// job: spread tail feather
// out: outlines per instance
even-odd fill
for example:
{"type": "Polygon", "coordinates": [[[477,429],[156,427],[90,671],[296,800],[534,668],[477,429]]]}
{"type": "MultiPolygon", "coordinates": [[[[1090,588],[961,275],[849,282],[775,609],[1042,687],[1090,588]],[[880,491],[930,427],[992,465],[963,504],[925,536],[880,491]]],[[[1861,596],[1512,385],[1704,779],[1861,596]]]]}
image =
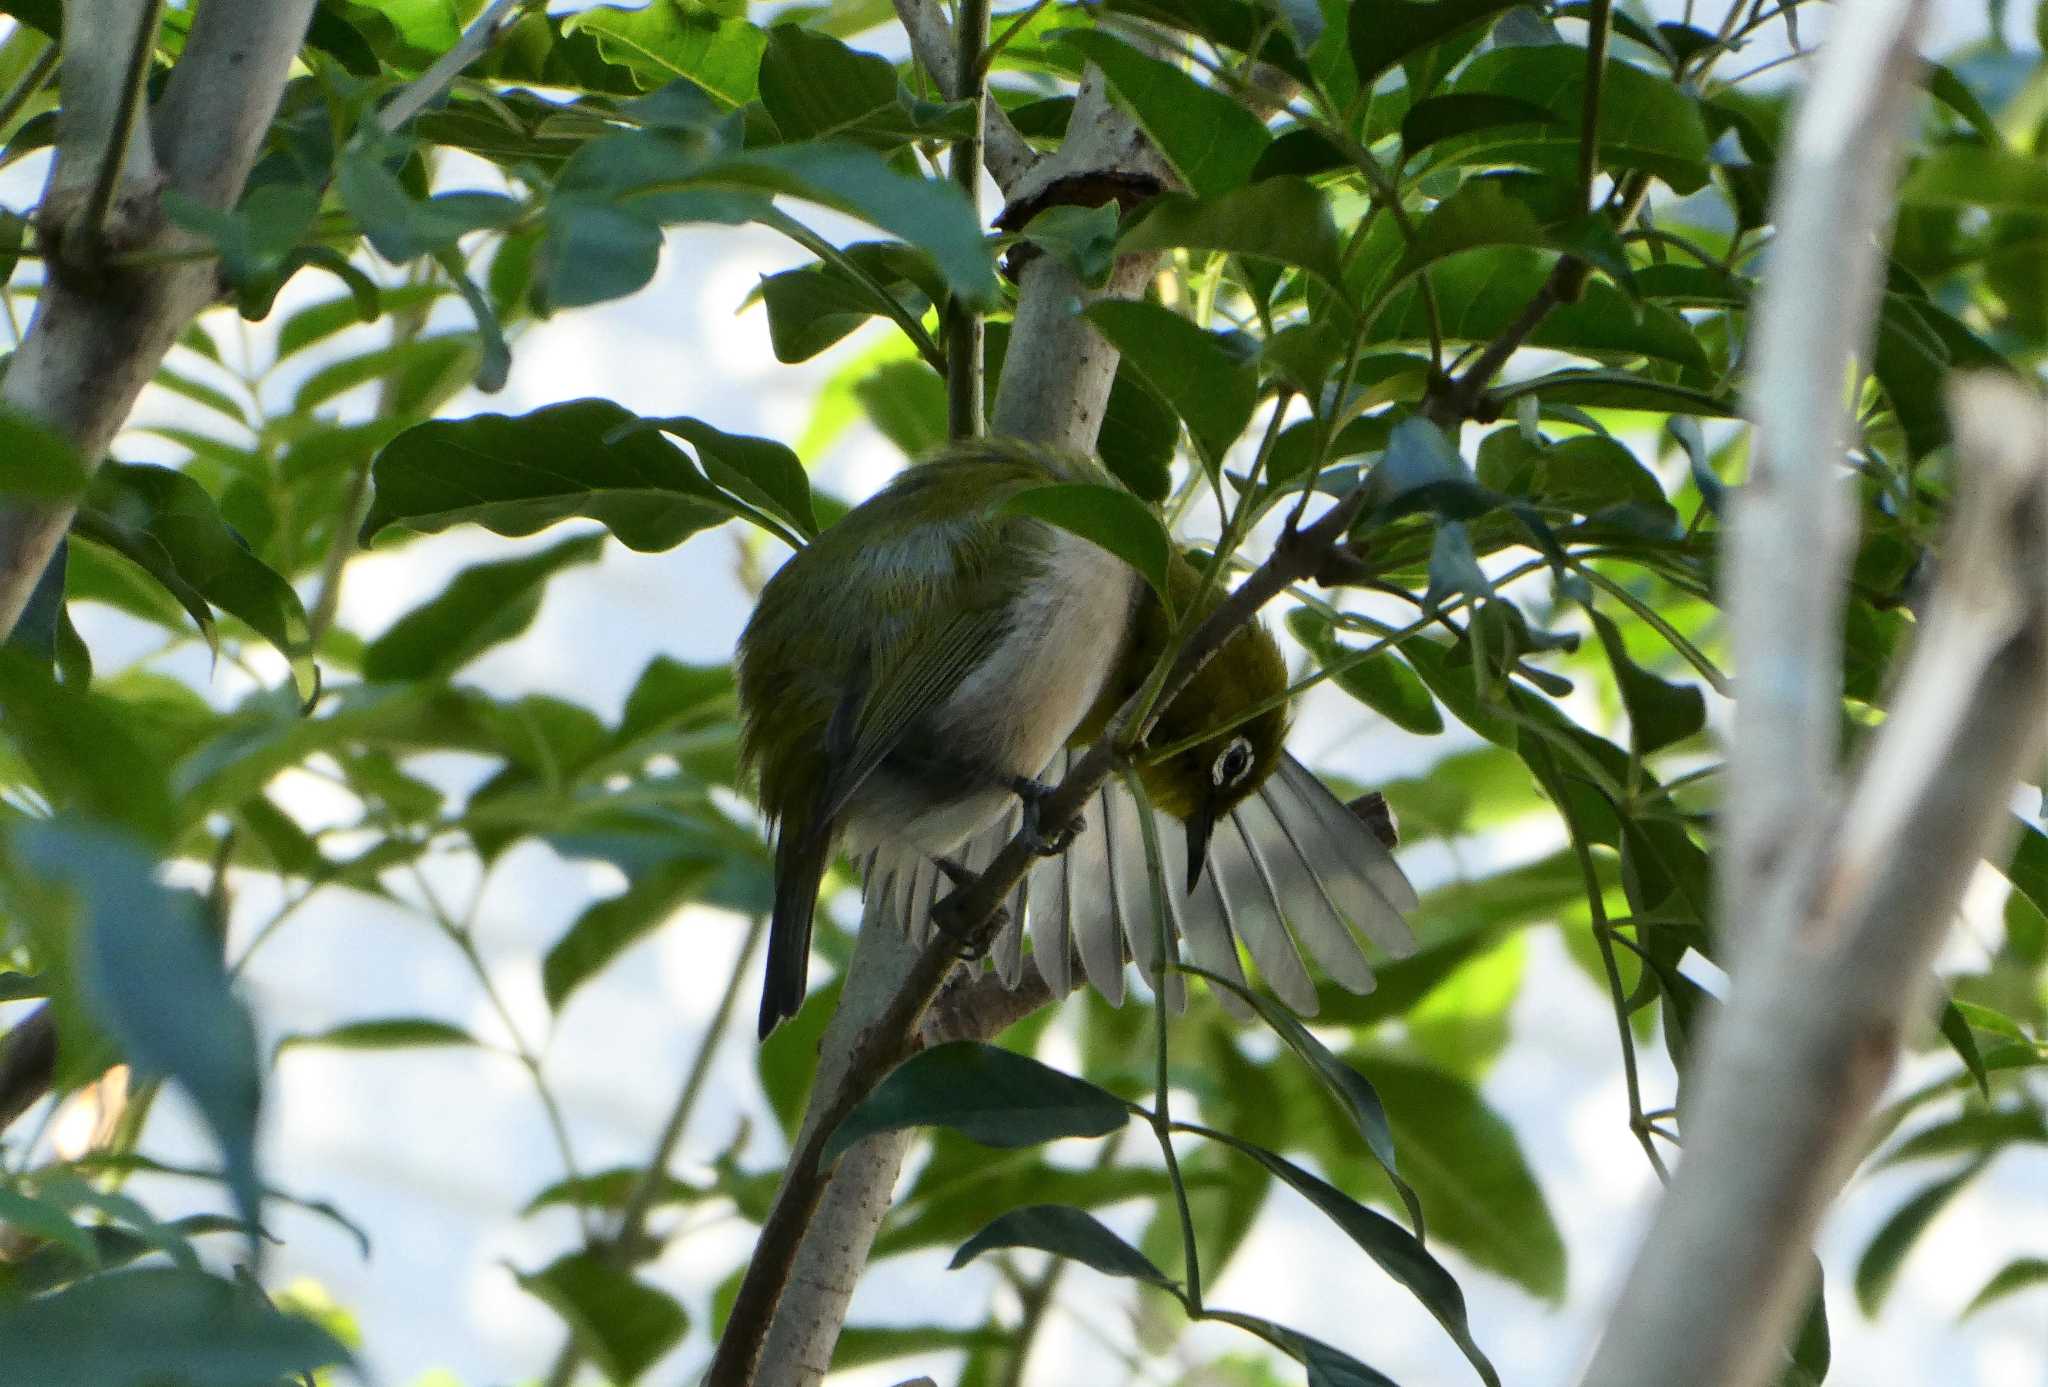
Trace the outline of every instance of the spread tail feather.
{"type": "Polygon", "coordinates": [[[758,1031],[764,1040],[782,1020],[796,1015],[806,994],[811,935],[819,887],[831,853],[832,834],[784,822],[778,833],[776,847],[776,892],[771,921],[758,1031]]]}

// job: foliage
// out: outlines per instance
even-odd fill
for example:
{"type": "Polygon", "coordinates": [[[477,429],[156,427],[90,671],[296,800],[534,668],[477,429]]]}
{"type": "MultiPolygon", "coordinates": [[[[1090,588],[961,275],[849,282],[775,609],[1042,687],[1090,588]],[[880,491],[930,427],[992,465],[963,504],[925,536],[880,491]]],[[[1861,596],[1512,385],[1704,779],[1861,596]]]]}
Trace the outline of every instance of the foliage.
{"type": "MultiPolygon", "coordinates": [[[[204,412],[206,428],[153,430],[178,465],[82,461],[25,414],[0,411],[0,486],[17,499],[81,499],[77,521],[0,662],[0,1000],[51,999],[63,1091],[124,1060],[144,1079],[108,1148],[65,1161],[18,1126],[0,1150],[0,1340],[44,1382],[265,1383],[347,1360],[336,1338],[262,1294],[258,1120],[266,1068],[232,979],[315,893],[358,893],[410,911],[489,986],[474,920],[423,893],[422,859],[458,851],[488,867],[521,840],[618,868],[624,890],[583,907],[540,963],[553,1014],[686,904],[758,918],[773,893],[760,822],[740,807],[731,670],[651,657],[618,717],[551,696],[494,697],[464,677],[478,658],[525,633],[554,579],[612,548],[652,554],[723,531],[801,545],[844,510],[804,469],[857,412],[908,450],[946,435],[942,310],[986,311],[991,399],[1013,342],[997,255],[1026,243],[1099,283],[1116,253],[1162,257],[1151,294],[1085,310],[1123,359],[1100,446],[1120,480],[1211,542],[1213,502],[1237,567],[1307,498],[1368,488],[1340,585],[1292,592],[1281,614],[1305,674],[1439,752],[1428,772],[1383,787],[1407,838],[1501,863],[1431,883],[1413,923],[1422,946],[1361,999],[1325,986],[1313,1029],[1256,990],[1243,995],[1279,1041],[1249,1034],[1207,994],[1172,1019],[1077,998],[988,1046],[931,1050],[902,1068],[837,1138],[916,1125],[927,1151],[875,1251],[1041,1249],[1248,1332],[1325,1384],[1381,1383],[1369,1322],[1342,1348],[1203,1299],[1276,1192],[1306,1200],[1438,1322],[1483,1383],[1498,1380],[1457,1278],[1494,1275],[1550,1300],[1574,1289],[1540,1175],[1481,1087],[1514,1025],[1529,934],[1554,929],[1612,1007],[1629,1101],[1612,1126],[1661,1172],[1685,1097],[1644,1092],[1639,1046],[1682,1060],[1710,1002],[1687,959],[1722,956],[1709,898],[1723,665],[1714,556],[1727,498],[1749,463],[1739,393],[1787,98],[1728,71],[1736,50],[1798,37],[1794,4],[1654,24],[1632,8],[1492,0],[1035,4],[997,15],[991,94],[1030,141],[1056,144],[1084,63],[1095,64],[1184,186],[1128,210],[1057,207],[994,239],[935,159],[972,121],[920,68],[853,45],[888,7],[837,0],[763,17],[733,0],[666,0],[553,15],[526,4],[459,85],[389,132],[375,114],[453,44],[478,5],[323,0],[250,186],[232,211],[170,205],[270,355],[225,351],[221,310],[189,326],[155,384],[204,412]],[[464,388],[496,389],[533,323],[644,290],[664,256],[744,221],[774,228],[814,259],[759,286],[776,356],[802,362],[854,337],[805,447],[595,399],[443,418],[464,388]],[[552,544],[466,568],[374,637],[336,621],[336,596],[358,552],[463,525],[552,544]],[[161,1080],[192,1098],[217,1144],[226,1214],[161,1221],[122,1189],[161,1080]],[[258,688],[230,704],[143,661],[113,669],[72,622],[88,603],[254,674],[258,688]],[[276,793],[281,774],[312,765],[344,791],[352,818],[305,822],[276,793]],[[227,930],[233,899],[258,880],[283,888],[276,917],[227,930]],[[452,794],[430,766],[451,751],[487,766],[473,791],[452,794]],[[1491,851],[1520,831],[1563,846],[1531,863],[1491,851]],[[809,224],[820,210],[871,228],[843,246],[809,224]],[[1081,1168],[1037,1148],[1056,1136],[1098,1141],[1081,1168]],[[281,289],[325,278],[334,292],[284,314],[281,289]],[[238,1280],[203,1271],[195,1244],[246,1263],[238,1280]],[[1133,1114],[1159,1137],[1160,1159],[1126,1148],[1133,1114]],[[1611,26],[1605,67],[1589,65],[1587,19],[1611,26]],[[1137,1203],[1134,1240],[1096,1214],[1137,1203]]],[[[2048,354],[2048,65],[1992,42],[1932,66],[1849,459],[1862,502],[1842,715],[1853,736],[1878,722],[1947,498],[1943,372],[1988,363],[2035,374],[2048,354]]],[[[2004,934],[1950,978],[1935,1077],[1888,1110],[1873,1167],[1938,1164],[1843,1278],[1873,1314],[1926,1226],[1989,1164],[2048,1139],[2048,834],[2019,823],[2004,934]]],[[[777,1175],[724,1155],[704,1181],[674,1177],[654,1167],[564,1173],[533,1205],[574,1205],[589,1236],[518,1282],[562,1318],[572,1350],[620,1383],[641,1379],[701,1320],[639,1274],[651,1206],[705,1203],[759,1220],[777,1175]]],[[[962,1349],[965,1381],[1015,1381],[1053,1286],[994,1259],[1029,1309],[1022,1328],[985,1306],[981,1328],[849,1329],[841,1363],[962,1349]]],[[[41,58],[57,6],[0,0],[0,165],[44,157],[61,94],[41,58]]],[[[1121,553],[1162,582],[1165,536],[1133,495],[1061,486],[1013,502],[1121,553]]],[[[267,1017],[286,1049],[408,1050],[484,1043],[448,1017],[386,1015],[364,997],[357,1020],[316,1033],[267,1017]]],[[[757,1057],[771,1109],[793,1129],[833,989],[825,988],[757,1057]]],[[[0,286],[18,323],[43,281],[33,217],[0,213],[0,286]]],[[[2041,1291],[2042,1261],[1979,1268],[1976,1307],[2041,1291]]],[[[1787,1383],[1825,1376],[1826,1322],[1787,1347],[1787,1383]]],[[[507,1020],[511,1053],[562,1130],[538,1046],[507,1020]]],[[[160,73],[182,50],[190,11],[170,6],[150,57],[160,73]]],[[[824,920],[819,950],[843,961],[847,922],[824,920]]]]}

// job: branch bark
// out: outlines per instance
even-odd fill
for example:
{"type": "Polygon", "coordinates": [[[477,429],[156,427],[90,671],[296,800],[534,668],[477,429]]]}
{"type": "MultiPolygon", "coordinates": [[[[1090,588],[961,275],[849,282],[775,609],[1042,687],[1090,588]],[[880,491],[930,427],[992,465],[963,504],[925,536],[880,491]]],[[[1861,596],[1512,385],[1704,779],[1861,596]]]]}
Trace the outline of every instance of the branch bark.
{"type": "Polygon", "coordinates": [[[1932,600],[1887,720],[1846,797],[1836,792],[1841,610],[1855,525],[1844,472],[1844,380],[1869,340],[1908,106],[1917,82],[1922,0],[1866,0],[1835,28],[1780,168],[1777,240],[1755,356],[1759,455],[1730,536],[1732,615],[1740,681],[1731,784],[1721,813],[1723,926],[1734,957],[1732,999],[1709,1033],[1687,1084],[1685,1157],[1630,1272],[1584,1387],[1756,1387],[1776,1377],[1788,1331],[1810,1289],[1808,1247],[1824,1211],[1855,1163],[1861,1130],[1921,1009],[1931,962],[1976,865],[2008,835],[2010,789],[2041,753],[2048,706],[2048,407],[2013,382],[1961,381],[1950,396],[1961,492],[1932,600]]]}
{"type": "MultiPolygon", "coordinates": [[[[208,0],[197,12],[184,52],[157,107],[122,138],[117,113],[129,52],[105,37],[125,30],[106,11],[134,14],[132,3],[68,4],[62,75],[64,102],[57,153],[39,217],[39,241],[62,248],[105,161],[119,161],[104,225],[96,229],[95,268],[74,269],[63,254],[47,257],[48,275],[25,339],[10,363],[0,398],[67,437],[89,464],[96,466],[178,334],[219,293],[216,267],[209,261],[116,271],[105,266],[106,253],[188,244],[163,218],[160,198],[166,185],[213,208],[233,205],[255,159],[312,12],[314,0],[208,0]]],[[[0,637],[11,631],[76,508],[71,505],[15,500],[0,505],[0,637]]]]}

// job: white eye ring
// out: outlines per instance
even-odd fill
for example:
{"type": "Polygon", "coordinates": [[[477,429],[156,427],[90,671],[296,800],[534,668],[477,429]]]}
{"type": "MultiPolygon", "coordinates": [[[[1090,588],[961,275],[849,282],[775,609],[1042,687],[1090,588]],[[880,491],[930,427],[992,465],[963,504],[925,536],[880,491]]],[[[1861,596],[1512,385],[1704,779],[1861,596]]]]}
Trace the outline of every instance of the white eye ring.
{"type": "Polygon", "coordinates": [[[1212,780],[1215,787],[1226,788],[1242,780],[1249,772],[1253,763],[1253,751],[1248,739],[1241,735],[1234,738],[1216,760],[1212,768],[1212,780]]]}

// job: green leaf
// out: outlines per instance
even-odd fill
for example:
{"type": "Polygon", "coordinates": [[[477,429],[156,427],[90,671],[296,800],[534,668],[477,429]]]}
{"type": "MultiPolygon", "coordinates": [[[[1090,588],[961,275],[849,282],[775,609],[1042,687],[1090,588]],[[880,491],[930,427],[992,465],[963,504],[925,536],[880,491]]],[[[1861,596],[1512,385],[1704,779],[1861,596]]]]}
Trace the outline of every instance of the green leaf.
{"type": "Polygon", "coordinates": [[[1171,1290],[1178,1286],[1147,1258],[1086,1211],[1062,1205],[1038,1204],[1013,1210],[998,1217],[956,1251],[948,1269],[957,1269],[985,1251],[1021,1247],[1044,1251],[1068,1260],[1076,1261],[1111,1276],[1134,1279],[1171,1290]]]}
{"type": "Polygon", "coordinates": [[[1118,241],[1121,254],[1183,248],[1218,251],[1299,266],[1336,288],[1343,288],[1342,245],[1325,195],[1303,178],[1283,176],[1265,179],[1203,200],[1172,193],[1154,200],[1118,241]]]}
{"type": "Polygon", "coordinates": [[[1307,1369],[1307,1387],[1400,1387],[1391,1378],[1325,1343],[1283,1325],[1243,1313],[1209,1308],[1208,1317],[1243,1328],[1279,1348],[1307,1369]]]}
{"type": "Polygon", "coordinates": [[[2017,1144],[2048,1144],[2048,1117],[2030,1107],[1988,1110],[1968,1108],[1958,1115],[1914,1132],[1885,1153],[1876,1168],[1885,1168],[1912,1160],[1944,1157],[1961,1154],[1993,1155],[2006,1146],[2017,1144]]]}
{"type": "Polygon", "coordinates": [[[682,1339],[689,1324],[684,1310],[673,1298],[615,1267],[594,1251],[567,1254],[536,1273],[514,1273],[521,1287],[550,1306],[567,1323],[578,1345],[606,1377],[623,1387],[637,1379],[682,1339]]]}
{"type": "Polygon", "coordinates": [[[379,453],[374,466],[375,496],[362,530],[368,540],[395,526],[427,534],[473,522],[503,536],[524,537],[570,516],[600,520],[622,543],[639,552],[659,552],[738,512],[672,443],[651,432],[629,433],[609,445],[604,441],[638,418],[610,400],[586,399],[548,406],[520,418],[489,414],[423,423],[399,435],[379,453]]]}
{"type": "Polygon", "coordinates": [[[375,250],[389,263],[403,264],[434,251],[453,247],[461,237],[480,230],[506,227],[521,215],[520,202],[502,194],[472,191],[450,192],[418,200],[408,192],[379,149],[358,146],[348,149],[336,163],[335,190],[375,250]]]}
{"type": "Polygon", "coordinates": [[[349,328],[374,320],[379,311],[397,313],[426,307],[440,299],[447,291],[446,286],[432,283],[415,283],[379,289],[372,313],[365,317],[363,303],[352,295],[323,300],[293,313],[279,327],[276,348],[278,360],[283,359],[329,339],[349,328]]]}
{"type": "Polygon", "coordinates": [[[1454,1277],[1425,1248],[1416,1237],[1391,1220],[1356,1202],[1342,1191],[1273,1152],[1223,1132],[1202,1128],[1200,1134],[1245,1154],[1305,1197],[1391,1276],[1407,1288],[1450,1334],[1487,1387],[1500,1387],[1500,1377],[1472,1337],[1463,1295],[1454,1277]]]}
{"type": "Polygon", "coordinates": [[[230,986],[216,943],[200,915],[198,898],[157,884],[154,860],[131,839],[108,830],[44,821],[17,825],[10,838],[22,864],[39,875],[74,892],[84,910],[73,961],[88,1007],[133,1066],[176,1081],[192,1099],[222,1150],[229,1186],[244,1222],[258,1226],[261,1191],[255,1164],[255,1140],[261,1085],[253,1026],[230,986]]]}
{"type": "Polygon", "coordinates": [[[166,561],[180,584],[216,607],[242,620],[292,662],[302,696],[312,693],[315,676],[311,667],[307,616],[296,592],[285,578],[260,560],[222,516],[211,495],[186,473],[165,467],[109,461],[99,467],[87,499],[103,526],[120,536],[124,555],[151,545],[166,561]]]}
{"type": "Polygon", "coordinates": [[[551,1010],[559,1012],[573,991],[637,941],[668,920],[681,905],[696,896],[717,865],[697,858],[685,858],[654,868],[633,882],[623,893],[589,905],[544,958],[542,977],[545,997],[551,1010]]]}
{"type": "Polygon", "coordinates": [[[1394,1139],[1382,1101],[1372,1083],[1359,1071],[1329,1050],[1290,1012],[1266,996],[1213,973],[1187,965],[1186,970],[1228,989],[1250,1005],[1276,1034],[1293,1050],[1349,1119],[1407,1209],[1418,1242],[1425,1236],[1423,1211],[1419,1199],[1399,1173],[1394,1139]]]}
{"type": "Polygon", "coordinates": [[[866,1137],[911,1126],[947,1126],[989,1147],[1020,1147],[1064,1137],[1098,1137],[1120,1129],[1130,1117],[1126,1104],[1112,1093],[1028,1058],[990,1045],[956,1041],[919,1052],[899,1066],[838,1126],[825,1145],[824,1158],[827,1163],[866,1137]]]}
{"type": "Polygon", "coordinates": [[[1351,7],[1348,32],[1350,51],[1360,91],[1368,90],[1388,71],[1436,45],[1486,23],[1501,12],[1514,7],[1520,0],[1380,0],[1370,4],[1356,4],[1351,7]]]}
{"type": "Polygon", "coordinates": [[[0,403],[0,470],[0,494],[23,496],[45,501],[65,502],[81,494],[88,485],[88,469],[70,442],[38,420],[11,405],[0,403]]]}
{"type": "Polygon", "coordinates": [[[1005,495],[998,508],[1001,513],[1031,516],[1078,535],[1131,565],[1169,605],[1168,576],[1172,543],[1162,522],[1149,506],[1121,488],[1085,483],[1069,483],[1038,486],[1005,495]]]}
{"type": "Polygon", "coordinates": [[[1180,416],[1205,463],[1213,469],[1249,421],[1257,399],[1256,367],[1240,358],[1219,339],[1166,308],[1153,303],[1104,300],[1091,305],[1084,314],[1122,352],[1123,358],[1180,416]]]}
{"type": "MultiPolygon", "coordinates": [[[[30,1196],[15,1189],[0,1187],[0,1223],[16,1234],[53,1243],[71,1252],[89,1267],[98,1267],[98,1253],[89,1229],[78,1224],[69,1215],[66,1205],[30,1196]]],[[[9,1260],[20,1260],[18,1254],[9,1260]]]]}
{"type": "Polygon", "coordinates": [[[946,442],[946,408],[944,380],[920,359],[898,359],[883,362],[854,385],[851,392],[876,429],[908,457],[917,459],[946,442]]]}
{"type": "Polygon", "coordinates": [[[1312,609],[1303,607],[1289,611],[1286,618],[1289,629],[1325,669],[1337,669],[1331,680],[1344,691],[1381,714],[1403,730],[1419,735],[1434,735],[1444,730],[1442,716],[1426,687],[1390,647],[1363,661],[1356,659],[1358,652],[1339,641],[1327,618],[1312,609]]]}
{"type": "Polygon", "coordinates": [[[2011,1261],[1991,1277],[1971,1300],[1962,1313],[1963,1317],[1968,1317],[1992,1303],[2035,1286],[2048,1284],[2048,1259],[2028,1257],[2011,1261]]]}
{"type": "MultiPolygon", "coordinates": [[[[932,1155],[913,1186],[896,1202],[887,1225],[874,1243],[874,1257],[880,1258],[934,1245],[958,1244],[986,1225],[992,1212],[1049,1202],[1084,1208],[1099,1208],[1141,1198],[1158,1203],[1172,1198],[1172,1184],[1162,1170],[1123,1166],[1077,1169],[1053,1166],[1033,1151],[998,1157],[964,1138],[942,1130],[932,1134],[932,1155]]],[[[1203,1190],[1215,1182],[1199,1172],[1183,1172],[1184,1185],[1191,1190],[1203,1190]]]]}
{"type": "Polygon", "coordinates": [[[1459,92],[1428,97],[1409,108],[1400,124],[1404,157],[1410,159],[1433,144],[1464,134],[1506,126],[1563,124],[1562,119],[1545,107],[1514,97],[1496,94],[1459,92]]]}
{"type": "MultiPolygon", "coordinates": [[[[1624,361],[1641,355],[1705,374],[1710,368],[1704,350],[1690,326],[1677,314],[1654,303],[1634,307],[1621,291],[1598,280],[1588,284],[1580,301],[1554,309],[1528,337],[1529,345],[1557,349],[1604,361],[1624,361]]],[[[1457,256],[1434,265],[1429,278],[1437,300],[1443,336],[1450,341],[1490,341],[1522,315],[1547,278],[1552,255],[1533,248],[1503,245],[1484,256],[1457,256]]],[[[1370,334],[1372,341],[1428,341],[1429,321],[1415,284],[1398,288],[1388,299],[1370,334]]],[[[1702,412],[1656,402],[1621,406],[1687,412],[1702,412]]],[[[1655,393],[1660,384],[1624,376],[1621,381],[1655,393]]],[[[1539,388],[1534,382],[1518,384],[1518,393],[1539,388]]],[[[1688,397],[1709,401],[1703,392],[1693,391],[1688,397]]]]}
{"type": "Polygon", "coordinates": [[[875,54],[855,51],[828,34],[780,22],[770,31],[759,71],[761,101],[784,143],[839,137],[852,138],[886,151],[920,138],[960,138],[969,133],[973,108],[963,103],[936,105],[918,100],[903,87],[891,62],[875,54]]]}
{"type": "Polygon", "coordinates": [[[647,285],[658,268],[662,242],[661,225],[638,209],[615,207],[583,198],[557,198],[548,205],[547,235],[541,250],[541,274],[537,290],[549,308],[579,307],[624,297],[647,285]]]}
{"type": "Polygon", "coordinates": [[[1504,246],[1557,248],[1553,238],[1527,203],[1510,195],[1501,179],[1474,179],[1437,204],[1416,227],[1415,238],[1392,267],[1360,266],[1361,273],[1374,276],[1370,281],[1353,284],[1362,302],[1371,305],[1397,286],[1436,263],[1473,250],[1504,246]]]}
{"type": "Polygon", "coordinates": [[[991,302],[997,289],[994,265],[976,214],[951,180],[916,178],[899,173],[880,155],[856,145],[823,141],[745,151],[712,162],[689,178],[692,186],[786,195],[810,201],[862,220],[926,251],[952,291],[976,305],[991,302]]]}
{"type": "Polygon", "coordinates": [[[1976,1083],[1983,1098],[1988,1102],[1990,1098],[1988,1078],[1980,1051],[1966,1015],[1953,1000],[1944,1005],[1939,1022],[1940,1031],[1976,1083]]]}
{"type": "Polygon", "coordinates": [[[1065,204],[1052,205],[1035,214],[1019,234],[1027,241],[1056,258],[1089,287],[1101,286],[1114,266],[1119,220],[1118,205],[1113,201],[1091,208],[1065,204]]]}
{"type": "MultiPolygon", "coordinates": [[[[348,391],[369,384],[435,374],[452,369],[453,363],[479,351],[479,339],[471,332],[459,332],[401,341],[353,356],[344,357],[316,370],[301,383],[293,398],[293,413],[310,414],[348,391]]],[[[393,400],[393,413],[407,412],[399,401],[393,400]]]]}
{"type": "Polygon", "coordinates": [[[319,1032],[293,1032],[282,1037],[275,1047],[273,1058],[292,1048],[315,1047],[367,1050],[480,1045],[480,1041],[465,1029],[447,1022],[421,1017],[385,1017],[346,1023],[319,1032]]]}
{"type": "Polygon", "coordinates": [[[1929,1224],[1984,1166],[1986,1158],[1979,1157],[1951,1175],[1926,1185],[1891,1215],[1871,1239],[1858,1262],[1854,1280],[1856,1300],[1866,1316],[1876,1317],[1887,1297],[1903,1261],[1929,1224]]]}
{"type": "Polygon", "coordinates": [[[1979,207],[1994,211],[2048,213],[2048,161],[2004,148],[1958,144],[1938,147],[1917,162],[1904,181],[1899,196],[1903,205],[1917,207],[1979,207]]]}
{"type": "Polygon", "coordinates": [[[892,1326],[846,1325],[840,1331],[832,1355],[833,1374],[912,1355],[957,1350],[971,1351],[998,1349],[1014,1344],[1014,1332],[994,1327],[963,1329],[937,1325],[892,1326]]]}
{"type": "Polygon", "coordinates": [[[1180,67],[1144,54],[1104,31],[1062,30],[1057,39],[1097,66],[1189,189],[1198,197],[1217,197],[1243,185],[1271,138],[1262,122],[1235,98],[1201,83],[1180,67]]]}
{"type": "Polygon", "coordinates": [[[832,137],[858,130],[864,123],[898,109],[899,83],[894,65],[879,55],[856,51],[834,38],[785,23],[770,29],[759,69],[760,99],[785,142],[832,137]]]}
{"type": "Polygon", "coordinates": [[[1479,1265],[1510,1278],[1533,1295],[1556,1302],[1566,1286],[1566,1250],[1543,1193],[1519,1147],[1514,1129],[1495,1112],[1472,1084],[1434,1067],[1376,1054],[1364,1060],[1385,1105],[1402,1157],[1403,1173],[1430,1214],[1432,1240],[1455,1247],[1479,1265]]]}
{"type": "Polygon", "coordinates": [[[643,421],[643,426],[655,428],[688,442],[708,478],[718,487],[781,520],[805,540],[815,538],[820,528],[814,511],[808,476],[794,451],[771,439],[728,433],[690,417],[666,417],[643,421]]]}
{"type": "Polygon", "coordinates": [[[766,32],[740,18],[723,18],[712,9],[686,0],[656,0],[638,9],[599,5],[565,17],[561,24],[564,35],[593,34],[605,59],[630,69],[644,88],[654,89],[677,77],[686,78],[728,107],[740,107],[759,96],[758,73],[767,43],[766,32]]]}
{"type": "MultiPolygon", "coordinates": [[[[1433,146],[1428,164],[1519,164],[1568,182],[1576,178],[1586,74],[1585,51],[1575,45],[1496,48],[1475,57],[1452,85],[1456,94],[1502,96],[1542,106],[1558,123],[1542,128],[1504,127],[1447,138],[1433,146]]],[[[1606,170],[1637,170],[1658,177],[1682,195],[1697,191],[1708,182],[1709,142],[1698,102],[1667,79],[1622,61],[1609,59],[1602,79],[1599,134],[1600,166],[1606,170]]],[[[1378,14],[1374,7],[1353,12],[1361,16],[1378,14]]]]}
{"type": "Polygon", "coordinates": [[[203,1382],[208,1387],[272,1387],[282,1378],[352,1361],[346,1349],[317,1324],[279,1314],[248,1288],[199,1272],[173,1268],[146,1268],[113,1272],[83,1280],[60,1291],[0,1309],[0,1343],[6,1343],[8,1374],[35,1387],[155,1387],[169,1381],[203,1382]]]}
{"type": "Polygon", "coordinates": [[[362,668],[365,679],[381,682],[445,679],[488,649],[525,632],[537,614],[549,581],[566,569],[595,561],[603,551],[603,535],[580,535],[542,551],[518,558],[476,565],[459,572],[442,592],[404,614],[364,649],[362,668]]]}
{"type": "MultiPolygon", "coordinates": [[[[535,1194],[521,1210],[522,1215],[530,1215],[546,1208],[562,1206],[590,1209],[621,1210],[646,1176],[646,1169],[635,1166],[621,1166],[556,1181],[535,1194]]],[[[686,1183],[673,1176],[664,1174],[657,1180],[651,1208],[681,1203],[693,1203],[705,1198],[709,1191],[686,1183]]]]}
{"type": "MultiPolygon", "coordinates": [[[[765,277],[758,290],[768,315],[772,348],[778,361],[793,363],[811,359],[888,309],[871,287],[839,264],[823,262],[765,277]]],[[[883,288],[905,312],[920,318],[943,292],[943,284],[931,262],[913,247],[891,242],[864,242],[842,248],[841,255],[883,288]]]]}
{"type": "Polygon", "coordinates": [[[16,649],[0,649],[0,733],[31,771],[54,806],[125,828],[153,843],[168,840],[178,820],[162,767],[128,727],[132,711],[121,700],[56,682],[29,654],[16,649]]]}
{"type": "Polygon", "coordinates": [[[1631,739],[1637,753],[1645,756],[1693,736],[1705,727],[1705,700],[1697,684],[1669,682],[1636,664],[1629,656],[1621,631],[1610,617],[1589,608],[1588,612],[1611,665],[1630,724],[1631,739]]]}

